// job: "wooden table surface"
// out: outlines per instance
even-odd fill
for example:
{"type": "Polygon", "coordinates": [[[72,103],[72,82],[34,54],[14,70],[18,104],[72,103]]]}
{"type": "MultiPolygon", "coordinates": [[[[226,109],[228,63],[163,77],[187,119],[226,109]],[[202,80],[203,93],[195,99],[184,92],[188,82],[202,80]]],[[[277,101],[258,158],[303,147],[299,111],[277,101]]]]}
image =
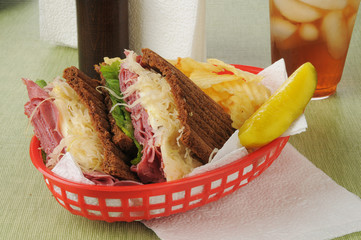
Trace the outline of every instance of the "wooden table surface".
{"type": "MultiPolygon", "coordinates": [[[[63,69],[72,65],[78,66],[77,50],[67,47],[55,46],[39,39],[39,13],[37,1],[9,1],[0,0],[0,74],[1,78],[0,99],[0,120],[1,128],[0,147],[1,151],[0,162],[0,205],[3,212],[0,216],[0,239],[158,239],[156,234],[139,222],[127,223],[120,222],[111,224],[99,221],[92,221],[70,214],[56,202],[44,183],[41,175],[33,166],[30,160],[28,151],[32,130],[23,112],[23,106],[27,99],[26,90],[21,81],[21,77],[50,80],[61,74],[63,69]]],[[[342,79],[336,94],[326,100],[312,101],[305,112],[309,127],[308,132],[292,137],[290,142],[313,163],[343,187],[361,197],[361,48],[361,20],[359,11],[342,79]]],[[[268,3],[260,0],[234,1],[222,1],[208,0],[207,5],[207,47],[208,57],[217,58],[229,63],[266,67],[271,64],[270,55],[268,9],[268,3]]],[[[361,239],[361,232],[345,236],[338,239],[361,239]]]]}

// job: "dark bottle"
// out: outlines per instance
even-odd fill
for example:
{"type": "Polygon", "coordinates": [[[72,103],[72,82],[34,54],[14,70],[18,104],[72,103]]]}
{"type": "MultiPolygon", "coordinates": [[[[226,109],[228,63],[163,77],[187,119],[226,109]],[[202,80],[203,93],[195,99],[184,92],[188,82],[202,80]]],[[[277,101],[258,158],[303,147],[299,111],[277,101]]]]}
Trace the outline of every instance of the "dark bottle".
{"type": "Polygon", "coordinates": [[[99,75],[94,71],[94,65],[103,62],[103,57],[124,57],[124,49],[129,49],[128,24],[128,0],[76,0],[77,18],[79,68],[88,75],[93,78],[99,79],[99,75]]]}

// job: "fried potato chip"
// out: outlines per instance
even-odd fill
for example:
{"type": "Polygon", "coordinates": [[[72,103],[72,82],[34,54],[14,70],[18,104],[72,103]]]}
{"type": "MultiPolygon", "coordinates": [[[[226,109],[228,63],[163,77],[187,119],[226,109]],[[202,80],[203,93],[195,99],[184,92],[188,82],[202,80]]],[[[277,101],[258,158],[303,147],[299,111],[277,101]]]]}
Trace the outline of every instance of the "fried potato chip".
{"type": "Polygon", "coordinates": [[[194,72],[192,73],[191,73],[189,78],[197,84],[202,89],[211,87],[212,86],[221,83],[236,81],[244,81],[244,77],[238,77],[234,75],[226,74],[220,75],[215,73],[199,72],[194,72]]]}
{"type": "Polygon", "coordinates": [[[234,66],[223,62],[217,59],[208,59],[206,63],[196,61],[191,58],[179,58],[175,61],[171,61],[171,63],[197,84],[201,89],[215,101],[222,106],[225,111],[229,113],[233,122],[232,126],[237,129],[241,127],[246,119],[247,120],[270,96],[270,92],[266,87],[261,84],[262,77],[255,74],[240,70],[234,66]]]}

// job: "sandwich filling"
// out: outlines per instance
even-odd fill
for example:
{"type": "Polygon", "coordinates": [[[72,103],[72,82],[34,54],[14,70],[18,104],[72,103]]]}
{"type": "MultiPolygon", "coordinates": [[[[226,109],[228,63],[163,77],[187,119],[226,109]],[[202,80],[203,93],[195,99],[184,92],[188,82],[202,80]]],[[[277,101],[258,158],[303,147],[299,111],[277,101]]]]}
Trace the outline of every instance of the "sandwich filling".
{"type": "Polygon", "coordinates": [[[88,108],[81,102],[79,97],[75,90],[69,86],[69,84],[58,78],[49,85],[52,89],[49,94],[54,100],[53,102],[56,106],[59,112],[60,130],[63,137],[58,146],[54,150],[49,159],[48,165],[54,165],[58,160],[62,150],[65,148],[66,151],[71,153],[74,159],[84,171],[102,171],[102,161],[104,158],[104,151],[101,142],[93,125],[89,113],[88,108]]]}
{"type": "Polygon", "coordinates": [[[140,179],[146,182],[154,182],[169,181],[179,179],[183,177],[196,167],[202,164],[192,157],[188,148],[180,141],[183,129],[180,122],[171,89],[165,78],[158,73],[150,69],[144,69],[139,63],[141,58],[133,52],[129,51],[126,58],[122,64],[119,78],[122,92],[128,108],[131,113],[132,121],[135,128],[135,136],[139,142],[143,145],[143,154],[141,162],[132,168],[137,172],[140,179]]]}

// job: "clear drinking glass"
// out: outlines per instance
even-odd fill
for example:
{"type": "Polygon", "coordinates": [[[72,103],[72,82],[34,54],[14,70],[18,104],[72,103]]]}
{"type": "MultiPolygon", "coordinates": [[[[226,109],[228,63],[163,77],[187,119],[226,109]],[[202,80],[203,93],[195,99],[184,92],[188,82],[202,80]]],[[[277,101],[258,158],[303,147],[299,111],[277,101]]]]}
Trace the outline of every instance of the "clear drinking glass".
{"type": "Polygon", "coordinates": [[[269,0],[270,10],[271,53],[273,62],[281,58],[285,59],[287,71],[289,75],[295,71],[299,66],[306,62],[310,62],[315,66],[318,76],[318,84],[313,98],[325,98],[335,93],[337,85],[341,78],[354,25],[360,2],[360,0],[269,0]]]}

